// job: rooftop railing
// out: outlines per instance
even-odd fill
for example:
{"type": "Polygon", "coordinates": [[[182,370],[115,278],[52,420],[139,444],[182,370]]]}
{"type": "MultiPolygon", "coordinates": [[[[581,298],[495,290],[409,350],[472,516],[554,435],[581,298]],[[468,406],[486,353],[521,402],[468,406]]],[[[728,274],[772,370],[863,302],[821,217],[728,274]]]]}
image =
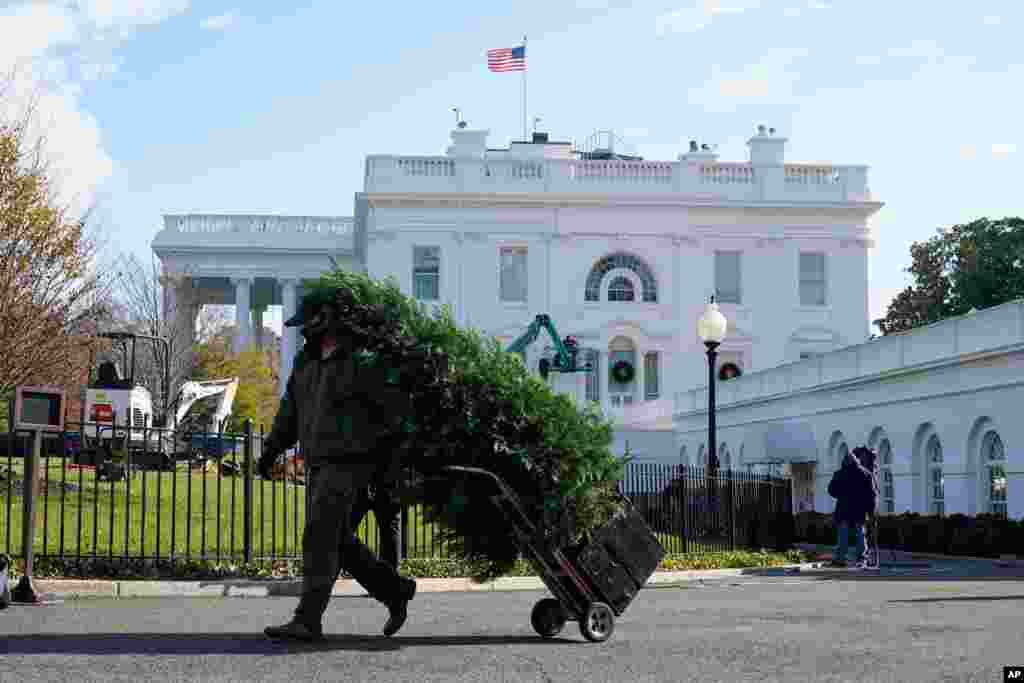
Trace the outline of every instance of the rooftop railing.
{"type": "Polygon", "coordinates": [[[826,202],[871,201],[867,180],[867,166],[846,166],[791,164],[780,166],[755,166],[749,163],[691,160],[674,162],[606,160],[524,159],[473,159],[442,157],[373,155],[367,158],[365,185],[367,192],[450,193],[462,192],[507,193],[543,192],[574,194],[680,194],[712,199],[739,200],[780,200],[826,202]]]}

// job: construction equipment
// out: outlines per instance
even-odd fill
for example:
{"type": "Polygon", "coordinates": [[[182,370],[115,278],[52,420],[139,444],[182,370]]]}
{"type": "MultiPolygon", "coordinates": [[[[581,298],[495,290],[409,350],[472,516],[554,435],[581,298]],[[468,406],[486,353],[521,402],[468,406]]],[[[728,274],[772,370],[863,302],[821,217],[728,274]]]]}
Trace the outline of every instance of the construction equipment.
{"type": "Polygon", "coordinates": [[[524,353],[526,348],[536,340],[542,329],[546,329],[554,343],[555,355],[550,358],[545,357],[540,360],[538,369],[543,379],[547,379],[550,371],[566,373],[591,371],[593,368],[591,363],[578,364],[578,357],[579,349],[577,340],[571,336],[566,336],[564,340],[560,339],[556,329],[548,314],[538,314],[525,333],[515,340],[507,347],[506,351],[512,353],[524,353]]]}
{"type": "Polygon", "coordinates": [[[126,332],[106,332],[98,336],[120,342],[128,375],[124,378],[117,363],[108,360],[99,364],[96,378],[87,385],[83,406],[82,451],[76,459],[81,464],[94,464],[98,467],[105,461],[111,461],[114,450],[129,451],[136,465],[172,468],[175,460],[192,457],[196,449],[191,439],[178,434],[178,429],[184,422],[190,408],[199,400],[220,394],[221,398],[213,414],[215,429],[229,416],[238,384],[238,378],[185,382],[170,402],[165,394],[165,404],[160,412],[154,412],[152,396],[148,389],[136,383],[136,341],[142,339],[164,343],[164,385],[169,388],[169,346],[164,338],[126,332]]]}

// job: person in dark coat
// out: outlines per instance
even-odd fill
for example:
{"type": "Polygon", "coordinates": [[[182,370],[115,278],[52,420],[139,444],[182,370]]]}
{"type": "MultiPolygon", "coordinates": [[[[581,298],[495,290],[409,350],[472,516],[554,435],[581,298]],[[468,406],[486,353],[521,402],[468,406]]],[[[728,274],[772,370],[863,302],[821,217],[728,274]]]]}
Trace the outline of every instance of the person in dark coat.
{"type": "Polygon", "coordinates": [[[846,566],[849,533],[850,527],[854,529],[856,537],[857,564],[863,566],[867,558],[867,549],[865,537],[865,526],[868,515],[874,513],[877,496],[877,484],[873,480],[872,474],[855,455],[847,454],[844,458],[840,468],[834,474],[828,488],[828,493],[837,500],[834,515],[834,519],[838,535],[838,542],[833,555],[833,566],[846,566]]]}
{"type": "Polygon", "coordinates": [[[272,638],[312,641],[323,639],[322,619],[340,571],[344,568],[375,598],[389,609],[389,618],[382,631],[389,637],[398,631],[407,619],[407,606],[416,592],[416,581],[399,575],[395,567],[376,557],[356,536],[351,519],[358,492],[394,467],[394,463],[381,461],[389,455],[380,446],[388,441],[389,427],[387,422],[405,411],[401,390],[392,385],[384,372],[363,365],[351,343],[336,332],[338,311],[332,296],[316,291],[305,297],[300,312],[284,323],[288,327],[301,326],[307,343],[297,357],[270,434],[265,439],[258,466],[262,476],[269,479],[276,457],[297,442],[301,442],[308,481],[309,504],[303,537],[303,577],[301,597],[292,620],[282,626],[265,628],[266,635],[272,638]]]}

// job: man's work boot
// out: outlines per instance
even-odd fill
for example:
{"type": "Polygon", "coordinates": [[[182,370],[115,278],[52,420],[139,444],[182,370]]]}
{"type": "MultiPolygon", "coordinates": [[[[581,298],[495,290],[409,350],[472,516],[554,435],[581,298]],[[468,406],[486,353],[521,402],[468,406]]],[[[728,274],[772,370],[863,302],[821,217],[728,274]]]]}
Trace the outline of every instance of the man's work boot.
{"type": "Polygon", "coordinates": [[[321,626],[313,627],[293,619],[293,620],[281,626],[275,627],[266,627],[265,634],[269,637],[274,639],[293,640],[297,640],[307,642],[314,642],[324,640],[321,626]]]}
{"type": "Polygon", "coordinates": [[[390,615],[388,620],[383,628],[384,635],[390,637],[399,631],[404,624],[407,618],[407,608],[408,602],[412,600],[416,591],[416,584],[415,580],[404,577],[400,577],[400,587],[397,596],[390,601],[385,603],[389,610],[390,615]]]}

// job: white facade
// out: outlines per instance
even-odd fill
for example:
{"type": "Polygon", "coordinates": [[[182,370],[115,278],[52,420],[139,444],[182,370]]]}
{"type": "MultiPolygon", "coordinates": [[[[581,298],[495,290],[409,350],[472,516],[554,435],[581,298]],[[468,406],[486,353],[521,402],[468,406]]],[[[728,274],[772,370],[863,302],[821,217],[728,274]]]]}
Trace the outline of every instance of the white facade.
{"type": "MultiPolygon", "coordinates": [[[[671,429],[671,395],[706,382],[707,368],[695,324],[709,296],[718,290],[722,309],[732,325],[719,357],[748,371],[777,366],[805,353],[826,351],[864,341],[869,336],[867,267],[871,236],[869,220],[881,205],[870,198],[865,167],[786,164],[783,155],[786,139],[762,132],[749,140],[751,161],[724,163],[711,153],[692,151],[673,162],[576,159],[567,145],[540,141],[503,150],[486,149],[486,131],[455,130],[446,157],[368,156],[365,189],[356,202],[365,204],[368,273],[373,277],[396,276],[402,291],[428,303],[449,304],[458,321],[509,343],[525,331],[537,313],[550,313],[560,336],[574,335],[599,363],[587,393],[622,424],[651,423],[648,415],[661,415],[660,428],[671,429]],[[613,381],[609,368],[620,359],[632,362],[636,376],[625,385],[613,381]]],[[[550,339],[534,343],[531,367],[550,339]]]]}
{"type": "MultiPolygon", "coordinates": [[[[883,459],[881,511],[887,513],[972,514],[1007,511],[1011,518],[1024,517],[1024,468],[1015,453],[1024,441],[1024,422],[1020,418],[1024,397],[1024,299],[938,323],[906,333],[887,336],[812,358],[749,374],[717,385],[716,435],[722,467],[772,461],[786,463],[794,478],[796,508],[832,511],[835,503],[826,488],[843,455],[862,443],[877,450],[883,459]],[[812,464],[802,456],[791,458],[786,452],[766,453],[757,438],[766,426],[795,421],[810,426],[816,446],[812,464]]],[[[700,466],[705,459],[708,431],[707,386],[676,395],[676,450],[688,463],[700,466]]]]}

